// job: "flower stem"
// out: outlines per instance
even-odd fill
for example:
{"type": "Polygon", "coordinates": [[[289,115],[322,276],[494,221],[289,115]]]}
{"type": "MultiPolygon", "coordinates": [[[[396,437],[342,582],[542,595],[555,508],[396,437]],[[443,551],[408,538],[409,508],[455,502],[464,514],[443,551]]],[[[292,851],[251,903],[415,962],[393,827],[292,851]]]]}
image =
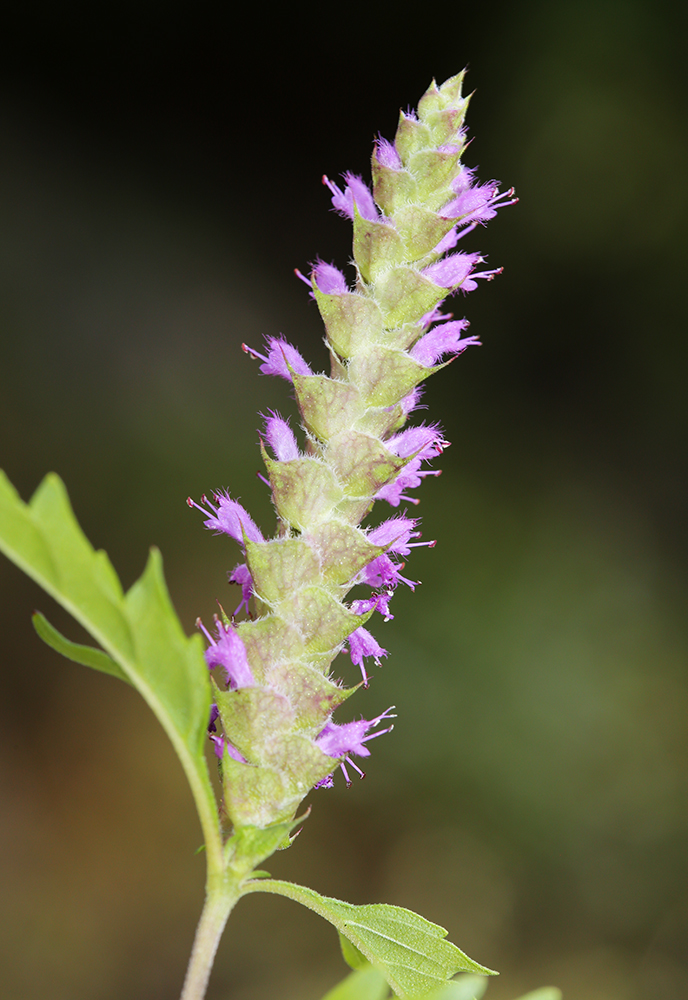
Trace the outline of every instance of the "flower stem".
{"type": "Polygon", "coordinates": [[[233,881],[229,883],[222,881],[207,885],[205,904],[198,925],[180,1000],[204,1000],[210,975],[220,939],[230,913],[241,894],[237,884],[233,881]]]}

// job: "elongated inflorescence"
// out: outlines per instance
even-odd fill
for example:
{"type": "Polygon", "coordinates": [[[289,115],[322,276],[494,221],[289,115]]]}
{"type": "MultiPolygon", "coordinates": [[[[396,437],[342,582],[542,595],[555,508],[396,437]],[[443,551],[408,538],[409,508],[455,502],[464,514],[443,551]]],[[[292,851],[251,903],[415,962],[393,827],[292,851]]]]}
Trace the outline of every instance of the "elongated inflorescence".
{"type": "Polygon", "coordinates": [[[362,774],[350,755],[368,756],[367,741],[390,730],[391,709],[374,719],[336,725],[332,712],[352,693],[329,675],[333,659],[346,648],[367,686],[369,664],[387,655],[366,625],[376,611],[388,620],[390,599],[398,584],[416,585],[404,572],[404,559],[419,542],[418,520],[402,511],[372,530],[359,526],[377,499],[397,508],[418,502],[411,494],[425,476],[439,474],[426,467],[447,445],[437,424],[421,423],[405,429],[407,418],[418,405],[422,381],[479,340],[465,334],[469,323],[439,310],[444,299],[459,290],[467,293],[499,272],[484,268],[480,253],[455,250],[459,240],[513,201],[513,190],[500,195],[498,182],[479,184],[460,158],[466,144],[463,123],[468,100],[461,95],[462,73],[439,87],[432,83],[415,112],[401,113],[394,144],[379,138],[372,155],[372,191],[360,178],[346,173],[342,187],[324,177],[335,209],[353,222],[354,284],[350,286],[341,270],[318,261],[305,279],[324,321],[331,360],[331,375],[314,373],[298,351],[281,338],[269,337],[264,352],[243,348],[261,362],[260,371],[291,381],[302,420],[304,442],[301,448],[288,422],[273,412],[265,419],[261,446],[278,521],[276,536],[266,539],[243,507],[223,492],[202,500],[206,527],[232,536],[245,556],[229,577],[242,588],[241,610],[252,602],[251,618],[217,620],[215,637],[208,633],[207,663],[213,674],[215,705],[209,728],[221,761],[226,812],[235,826],[265,826],[291,817],[310,788],[330,785],[338,763],[348,781],[347,763],[362,774]],[[354,585],[366,588],[363,596],[347,600],[354,585]]]}

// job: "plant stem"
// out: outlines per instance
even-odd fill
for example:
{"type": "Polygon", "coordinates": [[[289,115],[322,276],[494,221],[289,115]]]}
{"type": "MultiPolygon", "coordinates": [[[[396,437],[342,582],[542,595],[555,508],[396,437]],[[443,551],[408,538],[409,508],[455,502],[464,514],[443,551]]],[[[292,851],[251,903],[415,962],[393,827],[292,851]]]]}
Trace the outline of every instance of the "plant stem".
{"type": "Polygon", "coordinates": [[[198,925],[180,1000],[204,1000],[210,975],[220,939],[230,913],[241,894],[236,881],[209,880],[204,907],[198,925]]]}

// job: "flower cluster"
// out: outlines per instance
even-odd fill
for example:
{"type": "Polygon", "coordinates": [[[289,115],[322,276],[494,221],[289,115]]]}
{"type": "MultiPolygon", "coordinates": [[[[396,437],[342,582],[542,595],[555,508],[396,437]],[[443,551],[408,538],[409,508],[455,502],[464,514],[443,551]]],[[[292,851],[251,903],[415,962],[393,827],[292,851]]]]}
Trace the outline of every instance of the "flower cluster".
{"type": "Polygon", "coordinates": [[[333,659],[345,649],[368,685],[368,660],[377,663],[387,654],[365,625],[376,612],[390,619],[389,602],[398,585],[416,586],[402,571],[412,547],[422,544],[417,519],[400,512],[371,530],[360,526],[377,499],[397,508],[418,502],[412,494],[425,476],[440,474],[426,466],[447,446],[438,425],[423,423],[403,429],[409,416],[419,405],[422,382],[479,340],[466,334],[468,322],[441,311],[442,300],[457,291],[468,292],[495,275],[479,253],[456,250],[459,240],[493,217],[500,206],[513,203],[513,190],[501,195],[496,181],[481,185],[460,160],[466,144],[463,123],[468,100],[461,95],[462,74],[427,90],[415,113],[402,111],[394,143],[378,139],[372,157],[373,190],[359,177],[345,173],[343,188],[325,177],[335,210],[352,221],[355,280],[351,287],[340,269],[318,260],[305,280],[324,320],[331,359],[331,375],[314,373],[296,348],[280,338],[269,337],[263,354],[243,344],[263,372],[291,382],[305,431],[302,447],[287,421],[274,412],[265,419],[260,445],[279,525],[275,537],[266,539],[242,506],[223,492],[201,500],[207,528],[232,536],[245,556],[228,577],[241,587],[241,601],[233,619],[217,619],[215,638],[205,631],[216,699],[209,729],[222,765],[225,807],[235,826],[263,826],[291,817],[310,788],[331,785],[338,763],[348,783],[347,763],[362,774],[350,756],[369,756],[366,742],[390,730],[391,709],[374,718],[337,725],[332,712],[352,693],[329,675],[333,659]],[[346,601],[354,586],[367,587],[366,596],[346,601]],[[251,614],[239,622],[235,615],[251,606],[251,614]]]}

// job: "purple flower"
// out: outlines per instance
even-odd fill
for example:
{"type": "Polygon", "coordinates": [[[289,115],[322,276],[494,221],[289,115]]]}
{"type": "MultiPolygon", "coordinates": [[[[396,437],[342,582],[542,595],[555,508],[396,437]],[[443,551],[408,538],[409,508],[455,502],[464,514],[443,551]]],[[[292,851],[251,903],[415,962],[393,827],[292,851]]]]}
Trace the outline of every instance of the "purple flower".
{"type": "Polygon", "coordinates": [[[320,291],[325,294],[341,295],[345,294],[349,291],[344,274],[339,269],[332,265],[319,261],[313,268],[312,275],[320,291]]]}
{"type": "Polygon", "coordinates": [[[265,421],[265,437],[279,461],[286,462],[299,458],[299,449],[293,432],[286,421],[270,410],[271,416],[265,421]]]}
{"type": "Polygon", "coordinates": [[[253,594],[253,581],[248,567],[244,562],[236,566],[228,575],[228,582],[241,586],[242,595],[241,600],[234,612],[235,617],[240,612],[241,608],[245,606],[247,614],[249,613],[249,601],[253,594]]]}
{"type": "MultiPolygon", "coordinates": [[[[419,407],[424,387],[419,385],[414,388],[411,392],[400,401],[400,405],[403,412],[406,416],[419,407]]],[[[425,406],[420,408],[426,408],[425,406]]]]}
{"type": "Polygon", "coordinates": [[[456,226],[448,232],[432,250],[432,254],[442,255],[455,247],[460,238],[468,232],[467,230],[459,236],[456,226]]]}
{"type": "Polygon", "coordinates": [[[377,610],[382,614],[385,621],[392,620],[394,617],[389,610],[389,602],[393,594],[390,590],[382,593],[376,594],[367,599],[360,599],[354,600],[351,604],[350,609],[354,614],[359,615],[365,614],[372,610],[377,610]]]}
{"type": "Polygon", "coordinates": [[[415,456],[403,468],[395,479],[381,488],[375,498],[384,499],[392,506],[397,507],[402,500],[416,504],[418,500],[405,494],[405,490],[417,488],[425,476],[432,475],[439,475],[439,471],[426,470],[420,471],[421,463],[437,456],[448,446],[448,442],[443,439],[439,430],[436,426],[419,425],[408,429],[385,442],[388,449],[400,457],[415,456]]]}
{"type": "Polygon", "coordinates": [[[211,703],[210,713],[208,727],[208,733],[214,733],[216,730],[215,723],[219,717],[219,711],[216,703],[211,703]]]}
{"type": "Polygon", "coordinates": [[[231,625],[224,625],[216,616],[215,621],[217,636],[217,640],[213,639],[199,618],[196,624],[206,637],[210,645],[204,654],[209,670],[219,666],[224,670],[226,682],[231,689],[254,686],[255,682],[243,642],[231,625]]]}
{"type": "Polygon", "coordinates": [[[268,351],[267,357],[254,350],[247,345],[242,343],[242,349],[251,356],[262,361],[260,370],[263,374],[279,376],[288,381],[292,381],[292,371],[303,376],[308,376],[314,374],[297,349],[281,338],[267,337],[268,351]]]}
{"type": "Polygon", "coordinates": [[[387,651],[380,646],[370,632],[363,627],[359,627],[348,638],[349,651],[352,663],[360,668],[362,675],[364,686],[368,687],[368,677],[364,663],[364,657],[372,656],[376,665],[380,664],[380,657],[388,655],[387,651]]]}
{"type": "Polygon", "coordinates": [[[390,518],[377,527],[368,532],[367,539],[376,546],[386,546],[388,552],[393,552],[408,556],[410,550],[409,545],[411,537],[419,537],[419,532],[414,530],[418,524],[418,520],[402,516],[390,518]]]}
{"type": "Polygon", "coordinates": [[[468,277],[478,263],[482,263],[484,259],[477,253],[463,253],[459,252],[446,257],[424,269],[422,273],[427,278],[442,288],[453,288],[461,285],[468,277]]]}
{"type": "Polygon", "coordinates": [[[464,167],[452,183],[451,188],[458,195],[441,210],[441,216],[448,218],[460,218],[460,224],[486,222],[495,217],[498,208],[517,203],[518,199],[514,197],[514,188],[503,193],[499,193],[499,182],[493,180],[481,185],[474,184],[474,170],[464,167]]]}
{"type": "Polygon", "coordinates": [[[459,288],[464,292],[469,292],[475,290],[478,278],[490,280],[496,275],[502,272],[503,268],[479,272],[473,270],[476,265],[484,262],[484,258],[476,253],[467,254],[459,252],[446,257],[424,269],[421,273],[440,287],[450,289],[454,291],[459,288]]]}
{"type": "Polygon", "coordinates": [[[241,753],[222,735],[218,735],[210,734],[210,738],[214,745],[214,751],[217,757],[222,760],[225,748],[231,757],[235,760],[244,764],[248,763],[241,753]]]}
{"type": "MultiPolygon", "coordinates": [[[[340,764],[347,786],[351,784],[345,763],[349,763],[363,778],[364,774],[350,758],[350,754],[366,757],[370,755],[370,750],[364,745],[373,738],[386,734],[393,729],[393,725],[369,735],[369,730],[377,727],[382,720],[397,717],[392,714],[393,706],[372,720],[368,721],[363,719],[340,725],[328,721],[314,742],[327,755],[337,758],[345,758],[340,764]]],[[[331,787],[333,783],[332,774],[318,783],[315,787],[331,787]]]]}
{"type": "Polygon", "coordinates": [[[457,321],[447,322],[435,327],[418,340],[409,353],[417,361],[421,364],[430,367],[446,354],[459,355],[470,345],[480,345],[480,340],[476,337],[461,338],[461,334],[469,325],[467,319],[457,321]]]}
{"type": "MultiPolygon", "coordinates": [[[[226,492],[218,492],[213,495],[215,504],[211,503],[204,494],[201,498],[201,502],[211,509],[212,515],[204,523],[205,527],[228,534],[243,546],[244,534],[250,541],[259,542],[264,541],[263,536],[246,510],[236,501],[232,500],[226,492]]],[[[195,507],[205,514],[209,512],[188,496],[187,505],[195,507]]]]}
{"type": "Polygon", "coordinates": [[[370,189],[360,177],[348,172],[343,175],[346,185],[344,192],[324,175],[322,179],[324,184],[328,187],[332,194],[332,206],[342,215],[354,220],[354,204],[362,218],[372,221],[378,221],[379,215],[370,189]]]}
{"type": "Polygon", "coordinates": [[[380,135],[376,140],[375,150],[374,154],[377,160],[381,165],[393,170],[401,170],[403,166],[401,159],[394,145],[380,135]]]}
{"type": "Polygon", "coordinates": [[[388,520],[368,534],[368,540],[379,546],[388,546],[387,552],[372,560],[358,575],[355,582],[369,585],[375,588],[384,588],[387,593],[387,599],[401,581],[414,590],[417,583],[402,576],[401,571],[404,567],[404,563],[397,564],[390,557],[389,553],[404,555],[408,555],[412,547],[423,545],[434,548],[435,542],[410,542],[411,538],[419,537],[420,533],[414,530],[417,520],[400,517],[388,520]]]}

